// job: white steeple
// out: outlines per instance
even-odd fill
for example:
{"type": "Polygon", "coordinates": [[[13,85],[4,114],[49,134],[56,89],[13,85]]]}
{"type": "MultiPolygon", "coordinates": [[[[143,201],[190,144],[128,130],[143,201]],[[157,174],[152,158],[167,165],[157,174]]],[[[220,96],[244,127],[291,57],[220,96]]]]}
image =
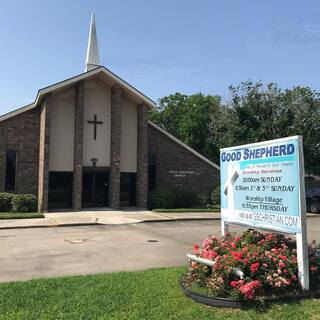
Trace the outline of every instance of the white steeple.
{"type": "Polygon", "coordinates": [[[85,72],[89,71],[100,66],[100,61],[99,57],[98,44],[96,30],[95,16],[93,12],[91,16],[90,29],[88,42],[87,53],[85,69],[85,72]]]}

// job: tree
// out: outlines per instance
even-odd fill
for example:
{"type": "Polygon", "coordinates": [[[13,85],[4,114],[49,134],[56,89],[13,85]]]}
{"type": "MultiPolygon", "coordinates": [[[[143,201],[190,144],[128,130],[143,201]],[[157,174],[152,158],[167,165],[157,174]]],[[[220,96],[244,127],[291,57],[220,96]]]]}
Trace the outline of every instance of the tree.
{"type": "Polygon", "coordinates": [[[230,107],[235,112],[235,124],[230,131],[231,136],[234,140],[234,144],[240,144],[249,143],[284,137],[294,135],[302,135],[304,139],[304,148],[306,171],[310,173],[320,174],[320,167],[318,161],[320,154],[320,95],[316,92],[307,87],[297,87],[283,91],[275,84],[271,83],[265,86],[260,82],[255,83],[248,81],[240,84],[238,87],[230,87],[232,97],[230,107]]]}
{"type": "Polygon", "coordinates": [[[209,125],[212,115],[217,114],[221,105],[220,97],[200,94],[202,93],[189,96],[176,93],[175,95],[171,95],[160,99],[158,109],[151,112],[150,119],[156,123],[200,153],[208,157],[208,158],[218,160],[216,156],[218,151],[217,147],[209,139],[210,134],[209,125]]]}
{"type": "Polygon", "coordinates": [[[188,96],[178,93],[160,99],[158,108],[151,112],[150,116],[152,120],[172,134],[214,162],[219,163],[220,153],[220,148],[296,135],[302,135],[304,139],[305,168],[307,173],[320,174],[320,115],[320,94],[307,87],[296,87],[292,89],[282,90],[274,83],[264,85],[260,82],[246,81],[235,87],[230,87],[231,98],[230,102],[222,104],[220,96],[197,94],[188,96]]]}

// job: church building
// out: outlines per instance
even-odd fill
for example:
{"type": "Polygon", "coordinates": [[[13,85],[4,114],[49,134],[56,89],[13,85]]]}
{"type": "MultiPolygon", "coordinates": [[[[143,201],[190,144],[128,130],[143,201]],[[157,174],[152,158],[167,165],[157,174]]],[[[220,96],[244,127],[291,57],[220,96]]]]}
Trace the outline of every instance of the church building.
{"type": "Polygon", "coordinates": [[[219,183],[219,167],[152,122],[148,120],[148,111],[156,107],[155,102],[106,68],[100,65],[95,20],[92,14],[85,70],[86,72],[39,90],[34,102],[0,117],[0,192],[33,193],[38,197],[38,209],[43,212],[56,209],[72,209],[76,211],[91,207],[109,207],[117,209],[130,206],[148,208],[148,193],[153,190],[170,186],[180,186],[200,195],[211,193],[219,183]]]}

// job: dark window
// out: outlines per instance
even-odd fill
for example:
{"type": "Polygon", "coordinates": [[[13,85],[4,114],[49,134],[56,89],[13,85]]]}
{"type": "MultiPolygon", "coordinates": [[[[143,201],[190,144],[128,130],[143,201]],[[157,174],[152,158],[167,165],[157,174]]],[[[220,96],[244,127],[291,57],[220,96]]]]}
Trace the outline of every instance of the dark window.
{"type": "Polygon", "coordinates": [[[73,176],[73,172],[49,172],[49,186],[48,203],[49,209],[63,209],[72,207],[72,196],[73,176]]]}
{"type": "Polygon", "coordinates": [[[131,206],[135,206],[136,204],[136,173],[121,173],[120,178],[120,206],[122,207],[131,206]]]}
{"type": "Polygon", "coordinates": [[[6,155],[6,170],[5,187],[5,191],[8,192],[15,192],[16,176],[16,151],[12,150],[7,150],[6,155]]]}

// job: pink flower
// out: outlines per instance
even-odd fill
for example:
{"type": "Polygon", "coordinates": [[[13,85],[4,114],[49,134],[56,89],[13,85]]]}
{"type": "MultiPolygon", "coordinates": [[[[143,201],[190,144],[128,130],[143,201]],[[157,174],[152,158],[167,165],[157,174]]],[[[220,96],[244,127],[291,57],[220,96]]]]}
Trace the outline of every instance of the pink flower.
{"type": "Polygon", "coordinates": [[[217,253],[216,252],[212,250],[207,250],[209,251],[205,251],[203,254],[203,256],[206,260],[207,259],[211,260],[217,256],[217,253]]]}
{"type": "Polygon", "coordinates": [[[282,269],[286,267],[285,263],[284,263],[280,261],[279,263],[279,267],[282,269]]]}
{"type": "Polygon", "coordinates": [[[291,278],[292,281],[297,281],[297,279],[296,275],[292,275],[291,278]]]}
{"type": "Polygon", "coordinates": [[[311,266],[310,269],[311,272],[316,272],[318,269],[318,267],[316,266],[311,266]]]}
{"type": "Polygon", "coordinates": [[[260,266],[260,263],[258,262],[251,264],[250,269],[251,272],[253,273],[257,272],[260,266]]]}

